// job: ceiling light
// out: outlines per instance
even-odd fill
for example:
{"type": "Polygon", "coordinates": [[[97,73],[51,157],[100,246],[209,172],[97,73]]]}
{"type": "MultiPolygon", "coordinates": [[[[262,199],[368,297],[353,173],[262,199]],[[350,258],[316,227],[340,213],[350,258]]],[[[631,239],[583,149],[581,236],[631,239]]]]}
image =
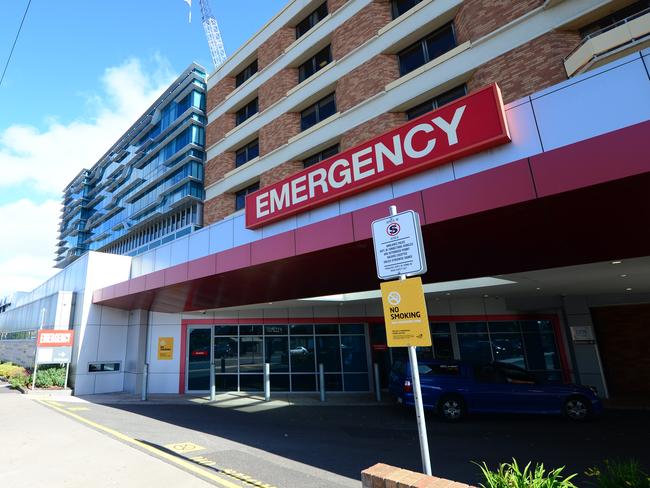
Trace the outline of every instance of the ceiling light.
{"type": "Polygon", "coordinates": [[[623,262],[620,260],[615,260],[617,261],[612,261],[611,264],[613,265],[620,264],[623,262]]]}
{"type": "Polygon", "coordinates": [[[621,274],[620,277],[624,278],[628,276],[627,274],[621,274]]]}
{"type": "Polygon", "coordinates": [[[542,289],[540,287],[536,287],[537,292],[538,291],[542,289]]]}
{"type": "Polygon", "coordinates": [[[632,289],[633,288],[630,287],[626,288],[626,291],[632,291],[632,289]]]}

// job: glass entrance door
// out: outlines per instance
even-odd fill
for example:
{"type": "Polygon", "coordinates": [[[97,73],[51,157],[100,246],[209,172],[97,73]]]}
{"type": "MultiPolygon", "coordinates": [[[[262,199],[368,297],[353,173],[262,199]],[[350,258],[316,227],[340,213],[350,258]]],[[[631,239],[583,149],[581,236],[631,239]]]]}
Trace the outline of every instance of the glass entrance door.
{"type": "Polygon", "coordinates": [[[192,328],[189,330],[188,345],[188,368],[187,391],[206,391],[210,389],[210,365],[212,358],[212,327],[202,327],[200,328],[192,328]]]}

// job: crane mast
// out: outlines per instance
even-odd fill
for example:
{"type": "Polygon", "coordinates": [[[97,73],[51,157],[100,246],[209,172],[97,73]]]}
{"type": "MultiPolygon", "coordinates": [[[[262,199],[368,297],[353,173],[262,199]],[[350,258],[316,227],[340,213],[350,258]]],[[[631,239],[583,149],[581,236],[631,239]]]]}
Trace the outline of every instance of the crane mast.
{"type": "Polygon", "coordinates": [[[209,49],[215,69],[225,62],[227,57],[226,55],[224,46],[216,19],[212,14],[208,0],[200,0],[200,5],[202,18],[202,22],[208,43],[209,49]]]}

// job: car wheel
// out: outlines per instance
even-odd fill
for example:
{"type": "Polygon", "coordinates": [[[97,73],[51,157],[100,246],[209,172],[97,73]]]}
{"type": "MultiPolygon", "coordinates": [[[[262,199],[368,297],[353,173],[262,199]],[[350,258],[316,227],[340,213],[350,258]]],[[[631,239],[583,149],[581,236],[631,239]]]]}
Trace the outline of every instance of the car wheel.
{"type": "Polygon", "coordinates": [[[466,407],[462,398],[454,395],[448,395],[443,397],[439,400],[438,407],[438,413],[444,420],[452,422],[461,420],[466,415],[466,407]]]}
{"type": "Polygon", "coordinates": [[[591,402],[587,398],[580,396],[570,397],[565,403],[564,408],[564,415],[571,420],[576,421],[584,421],[591,415],[591,402]]]}

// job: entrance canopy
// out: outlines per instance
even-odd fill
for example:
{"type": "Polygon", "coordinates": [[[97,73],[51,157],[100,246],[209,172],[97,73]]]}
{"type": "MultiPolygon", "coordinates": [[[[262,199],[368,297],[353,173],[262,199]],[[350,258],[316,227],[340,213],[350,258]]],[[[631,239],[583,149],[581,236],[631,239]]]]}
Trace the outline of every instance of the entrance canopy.
{"type": "Polygon", "coordinates": [[[429,270],[422,278],[425,284],[649,255],[650,234],[646,224],[650,218],[650,154],[647,150],[647,136],[650,132],[650,121],[636,125],[508,164],[336,217],[135,278],[94,292],[94,303],[124,309],[148,309],[164,312],[194,311],[372,290],[378,288],[370,231],[371,220],[387,215],[389,205],[396,205],[399,211],[411,209],[420,213],[429,270]]]}

